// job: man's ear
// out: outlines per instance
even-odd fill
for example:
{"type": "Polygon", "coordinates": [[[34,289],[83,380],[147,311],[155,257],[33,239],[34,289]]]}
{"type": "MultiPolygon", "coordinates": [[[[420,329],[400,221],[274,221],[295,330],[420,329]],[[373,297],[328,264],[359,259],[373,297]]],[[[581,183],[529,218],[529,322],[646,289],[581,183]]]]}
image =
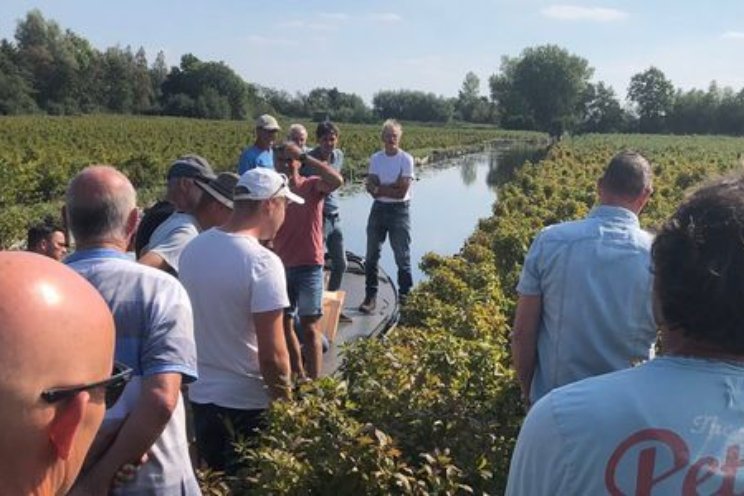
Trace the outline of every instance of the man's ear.
{"type": "Polygon", "coordinates": [[[137,208],[133,208],[129,214],[127,218],[126,225],[126,233],[129,238],[134,234],[138,227],[140,218],[139,217],[139,212],[137,208]]]}
{"type": "Polygon", "coordinates": [[[81,392],[58,406],[49,429],[49,439],[55,451],[57,458],[64,460],[68,459],[71,453],[75,438],[83,419],[84,414],[90,395],[86,392],[81,392]]]}

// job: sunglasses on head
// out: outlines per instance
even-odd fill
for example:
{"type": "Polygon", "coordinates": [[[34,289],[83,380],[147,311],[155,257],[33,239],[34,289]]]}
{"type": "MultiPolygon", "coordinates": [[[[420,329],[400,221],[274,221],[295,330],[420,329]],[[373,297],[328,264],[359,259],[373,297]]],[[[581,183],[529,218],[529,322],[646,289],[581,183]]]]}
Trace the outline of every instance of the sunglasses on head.
{"type": "Polygon", "coordinates": [[[105,388],[105,403],[106,409],[111,408],[117,401],[120,397],[127,383],[132,376],[133,370],[125,364],[115,361],[111,377],[104,380],[79,386],[53,388],[42,392],[41,395],[42,399],[48,403],[54,403],[74,397],[81,392],[101,388],[105,388]]]}
{"type": "Polygon", "coordinates": [[[281,176],[282,182],[280,186],[277,189],[268,199],[272,199],[278,195],[282,190],[282,189],[290,187],[289,186],[289,180],[286,174],[280,173],[278,174],[281,176]]]}

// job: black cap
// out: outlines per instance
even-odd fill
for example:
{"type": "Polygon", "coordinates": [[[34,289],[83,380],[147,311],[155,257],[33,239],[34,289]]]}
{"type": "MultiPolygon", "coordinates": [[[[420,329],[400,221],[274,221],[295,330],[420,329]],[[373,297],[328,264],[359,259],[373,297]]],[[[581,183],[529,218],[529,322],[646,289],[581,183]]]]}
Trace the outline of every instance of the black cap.
{"type": "Polygon", "coordinates": [[[198,179],[206,182],[216,177],[212,168],[208,161],[204,158],[198,155],[190,154],[177,158],[171,165],[168,172],[167,179],[182,177],[186,177],[198,179]]]}
{"type": "Polygon", "coordinates": [[[205,183],[197,182],[197,186],[203,190],[216,200],[229,208],[233,209],[233,200],[234,190],[239,178],[237,174],[230,172],[224,172],[219,174],[216,178],[205,183]]]}

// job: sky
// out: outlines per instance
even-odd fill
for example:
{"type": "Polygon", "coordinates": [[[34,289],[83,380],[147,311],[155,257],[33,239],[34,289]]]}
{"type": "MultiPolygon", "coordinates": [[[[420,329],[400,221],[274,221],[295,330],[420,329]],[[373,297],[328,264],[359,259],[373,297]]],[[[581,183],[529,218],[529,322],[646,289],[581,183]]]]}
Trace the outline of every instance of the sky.
{"type": "Polygon", "coordinates": [[[707,88],[711,81],[740,90],[744,85],[744,0],[664,0],[570,1],[566,3],[532,0],[402,0],[392,1],[288,0],[280,1],[198,0],[160,1],[128,0],[122,3],[103,0],[2,0],[0,7],[0,38],[13,39],[17,21],[33,8],[38,8],[44,16],[88,39],[99,50],[113,45],[144,47],[151,63],[159,50],[164,51],[168,65],[178,65],[182,53],[192,53],[202,60],[224,61],[248,82],[304,94],[314,87],[333,87],[360,95],[369,103],[376,91],[403,89],[418,90],[455,97],[468,70],[481,79],[481,94],[488,95],[488,76],[499,72],[502,56],[517,57],[524,48],[551,43],[587,59],[594,70],[593,82],[607,82],[623,100],[631,77],[654,64],[679,88],[707,88]]]}

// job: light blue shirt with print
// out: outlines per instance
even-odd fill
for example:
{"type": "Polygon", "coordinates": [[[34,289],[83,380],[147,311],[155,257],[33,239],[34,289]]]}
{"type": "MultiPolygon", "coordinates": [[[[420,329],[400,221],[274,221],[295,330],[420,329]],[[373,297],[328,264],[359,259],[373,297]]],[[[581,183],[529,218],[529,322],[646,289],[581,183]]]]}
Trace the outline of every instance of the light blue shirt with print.
{"type": "Polygon", "coordinates": [[[244,149],[240,156],[238,166],[238,173],[242,175],[243,173],[256,167],[260,167],[272,169],[274,168],[273,154],[273,149],[264,150],[254,145],[245,149],[244,149]]]}
{"type": "Polygon", "coordinates": [[[638,367],[580,381],[554,390],[533,406],[522,427],[511,463],[506,495],[510,496],[597,495],[682,495],[743,494],[744,488],[744,366],[740,363],[678,357],[660,357],[638,367]]]}
{"type": "Polygon", "coordinates": [[[656,331],[652,310],[650,256],[652,236],[640,228],[638,218],[633,212],[620,207],[601,205],[592,209],[586,219],[558,224],[545,228],[537,237],[528,252],[517,289],[520,295],[540,295],[542,300],[542,310],[537,339],[537,356],[530,396],[532,403],[554,388],[588,377],[626,368],[637,362],[652,357],[656,331]]]}

